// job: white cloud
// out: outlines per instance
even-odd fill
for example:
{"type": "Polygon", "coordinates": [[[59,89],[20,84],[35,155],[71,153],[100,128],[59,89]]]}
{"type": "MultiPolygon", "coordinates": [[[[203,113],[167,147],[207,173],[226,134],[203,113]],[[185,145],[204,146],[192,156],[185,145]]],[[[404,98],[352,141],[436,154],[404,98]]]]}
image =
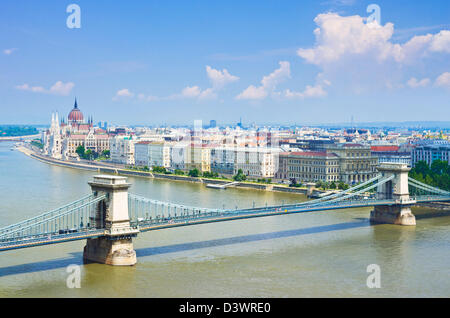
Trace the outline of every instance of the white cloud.
{"type": "Polygon", "coordinates": [[[31,86],[28,84],[19,85],[15,87],[16,89],[20,90],[33,92],[38,93],[44,93],[49,94],[66,96],[70,94],[75,84],[71,82],[65,83],[61,81],[57,81],[54,85],[49,88],[51,89],[45,89],[44,87],[40,86],[31,86]]]}
{"type": "Polygon", "coordinates": [[[391,23],[387,23],[383,26],[374,23],[366,24],[365,21],[367,19],[357,15],[344,17],[334,13],[324,13],[317,16],[314,20],[318,27],[314,31],[316,39],[316,44],[314,48],[300,48],[296,53],[309,63],[322,66],[329,64],[335,63],[343,59],[353,56],[362,56],[380,63],[388,60],[400,63],[412,63],[418,59],[435,52],[450,53],[450,31],[443,30],[436,34],[429,34],[421,36],[415,36],[407,42],[403,44],[393,43],[391,39],[394,32],[394,25],[391,23]]]}
{"type": "MultiPolygon", "coordinates": [[[[431,77],[420,79],[407,77],[405,81],[405,73],[419,67],[426,68],[432,63],[438,62],[450,52],[450,30],[440,30],[425,35],[413,36],[408,41],[394,42],[394,23],[379,25],[375,22],[367,23],[367,18],[356,15],[352,16],[341,16],[336,13],[323,13],[316,16],[314,20],[318,28],[314,29],[315,44],[309,48],[305,47],[297,49],[297,54],[307,63],[316,65],[327,79],[331,80],[340,91],[347,90],[354,94],[359,94],[376,90],[393,89],[399,89],[406,86],[414,88],[429,86],[432,82],[431,77]]],[[[320,87],[325,88],[324,84],[319,82],[320,87]]]]}
{"type": "Polygon", "coordinates": [[[436,79],[435,84],[437,86],[450,88],[450,72],[444,72],[436,79]]]}
{"type": "Polygon", "coordinates": [[[254,100],[263,99],[267,97],[268,96],[268,92],[266,90],[264,86],[256,87],[250,84],[250,86],[237,96],[236,99],[250,99],[254,100]]]}
{"type": "Polygon", "coordinates": [[[51,87],[49,91],[51,94],[60,95],[66,96],[69,95],[75,85],[75,84],[71,82],[65,83],[61,82],[63,81],[58,81],[51,87]]]}
{"type": "Polygon", "coordinates": [[[214,89],[215,88],[209,88],[204,90],[200,93],[199,98],[201,100],[205,100],[216,99],[217,97],[217,95],[214,89]]]}
{"type": "Polygon", "coordinates": [[[439,52],[443,52],[450,53],[450,30],[442,30],[442,31],[434,36],[430,45],[430,50],[432,51],[439,52]]]}
{"type": "Polygon", "coordinates": [[[423,87],[427,86],[430,84],[430,80],[429,78],[425,78],[421,80],[420,81],[413,77],[409,81],[408,79],[407,85],[412,88],[423,87]]]}
{"type": "Polygon", "coordinates": [[[15,50],[16,52],[17,48],[12,48],[8,49],[4,49],[3,52],[5,55],[11,55],[15,50]]]}
{"type": "MultiPolygon", "coordinates": [[[[112,100],[115,101],[117,101],[121,99],[131,98],[135,96],[129,89],[125,88],[124,89],[118,90],[112,100]]],[[[139,94],[138,98],[142,98],[143,94],[139,94]]]]}
{"type": "Polygon", "coordinates": [[[190,86],[187,87],[182,90],[181,97],[191,98],[198,97],[201,93],[201,89],[197,86],[188,87],[190,86]]]}
{"type": "Polygon", "coordinates": [[[119,90],[116,94],[117,96],[122,97],[131,97],[135,95],[128,90],[130,89],[121,89],[123,90],[119,90]]]}
{"type": "Polygon", "coordinates": [[[214,89],[220,89],[224,87],[224,86],[228,84],[239,80],[239,77],[231,75],[225,68],[221,71],[216,69],[211,68],[210,66],[206,66],[206,70],[208,78],[211,80],[214,89]]]}
{"type": "Polygon", "coordinates": [[[277,85],[285,80],[290,77],[290,63],[286,61],[279,62],[280,67],[268,75],[263,77],[261,81],[261,86],[257,87],[252,84],[235,98],[239,100],[243,99],[260,100],[266,98],[269,94],[269,93],[273,92],[277,85]]]}
{"type": "Polygon", "coordinates": [[[324,88],[325,86],[329,86],[331,85],[330,81],[327,80],[323,78],[323,74],[321,73],[317,76],[316,80],[316,84],[312,86],[313,85],[307,85],[304,91],[300,92],[298,92],[292,91],[288,89],[284,91],[284,97],[291,99],[300,98],[300,99],[311,98],[318,98],[322,97],[327,96],[327,93],[324,88]]]}
{"type": "MultiPolygon", "coordinates": [[[[202,90],[198,85],[192,86],[188,86],[183,89],[180,93],[174,94],[164,97],[159,97],[150,95],[148,96],[142,93],[137,94],[137,99],[141,101],[149,101],[147,102],[164,100],[189,99],[208,100],[217,98],[217,93],[221,90],[228,84],[239,80],[239,77],[232,75],[225,69],[221,71],[213,68],[209,66],[206,66],[206,72],[208,77],[212,83],[212,87],[202,90]]],[[[117,92],[115,97],[113,97],[113,100],[116,101],[121,97],[127,97],[131,98],[135,96],[128,89],[124,89],[117,92]]]]}

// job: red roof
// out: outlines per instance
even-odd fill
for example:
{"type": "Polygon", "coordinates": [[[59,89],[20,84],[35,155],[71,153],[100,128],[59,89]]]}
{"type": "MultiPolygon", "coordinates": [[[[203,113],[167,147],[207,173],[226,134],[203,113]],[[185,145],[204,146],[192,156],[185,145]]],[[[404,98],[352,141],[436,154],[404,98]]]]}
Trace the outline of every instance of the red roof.
{"type": "Polygon", "coordinates": [[[400,147],[395,145],[393,146],[371,146],[371,151],[376,152],[385,152],[389,151],[396,152],[398,151],[400,147]]]}

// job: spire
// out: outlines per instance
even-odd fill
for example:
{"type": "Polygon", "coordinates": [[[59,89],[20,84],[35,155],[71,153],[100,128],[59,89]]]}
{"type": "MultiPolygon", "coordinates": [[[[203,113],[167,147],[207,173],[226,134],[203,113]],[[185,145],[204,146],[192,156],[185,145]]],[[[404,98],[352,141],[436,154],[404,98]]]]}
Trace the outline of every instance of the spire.
{"type": "Polygon", "coordinates": [[[77,109],[78,108],[76,96],[75,99],[74,108],[77,109]]]}

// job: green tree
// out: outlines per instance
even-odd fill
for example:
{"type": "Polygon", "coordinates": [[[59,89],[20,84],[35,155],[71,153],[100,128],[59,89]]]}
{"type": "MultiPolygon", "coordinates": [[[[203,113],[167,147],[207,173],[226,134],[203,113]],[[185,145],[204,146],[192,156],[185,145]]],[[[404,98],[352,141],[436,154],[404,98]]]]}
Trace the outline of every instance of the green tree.
{"type": "Polygon", "coordinates": [[[199,177],[200,175],[200,171],[196,168],[193,169],[188,172],[188,175],[191,177],[199,177]]]}
{"type": "Polygon", "coordinates": [[[235,181],[245,181],[246,179],[246,175],[244,174],[242,169],[239,169],[237,173],[233,178],[235,181]]]}
{"type": "Polygon", "coordinates": [[[101,155],[106,158],[110,158],[110,150],[103,150],[101,155]]]}
{"type": "Polygon", "coordinates": [[[176,174],[174,175],[184,175],[184,172],[183,171],[179,169],[175,169],[174,173],[176,174]]]}
{"type": "Polygon", "coordinates": [[[81,145],[77,147],[76,152],[80,158],[84,159],[85,157],[85,149],[83,145],[81,145]]]}
{"type": "Polygon", "coordinates": [[[92,150],[88,149],[85,153],[84,155],[84,159],[90,160],[93,159],[93,154],[92,150]]]}
{"type": "Polygon", "coordinates": [[[153,166],[152,169],[153,172],[158,173],[166,173],[166,169],[165,167],[157,166],[153,166]]]}

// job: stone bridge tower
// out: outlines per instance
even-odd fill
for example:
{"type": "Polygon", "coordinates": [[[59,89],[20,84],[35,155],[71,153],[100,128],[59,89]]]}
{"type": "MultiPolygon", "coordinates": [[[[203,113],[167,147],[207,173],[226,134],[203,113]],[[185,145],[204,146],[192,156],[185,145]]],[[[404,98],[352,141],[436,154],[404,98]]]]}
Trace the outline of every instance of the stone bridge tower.
{"type": "Polygon", "coordinates": [[[91,216],[91,221],[96,227],[105,229],[105,235],[98,238],[88,239],[84,251],[83,259],[87,262],[94,262],[112,265],[132,265],[136,264],[136,254],[133,248],[132,238],[136,236],[139,230],[135,229],[130,226],[130,218],[128,210],[128,189],[130,185],[127,181],[126,177],[103,175],[97,175],[89,184],[95,196],[106,195],[106,199],[98,204],[95,215],[91,216]]]}
{"type": "Polygon", "coordinates": [[[393,176],[393,179],[383,184],[378,186],[377,193],[377,198],[380,200],[393,200],[393,203],[379,206],[375,206],[373,211],[371,211],[370,220],[375,223],[385,223],[401,225],[416,225],[415,217],[412,213],[410,207],[416,203],[415,201],[410,199],[408,185],[408,173],[410,170],[406,164],[398,163],[385,163],[376,168],[383,176],[384,178],[393,176]]]}

